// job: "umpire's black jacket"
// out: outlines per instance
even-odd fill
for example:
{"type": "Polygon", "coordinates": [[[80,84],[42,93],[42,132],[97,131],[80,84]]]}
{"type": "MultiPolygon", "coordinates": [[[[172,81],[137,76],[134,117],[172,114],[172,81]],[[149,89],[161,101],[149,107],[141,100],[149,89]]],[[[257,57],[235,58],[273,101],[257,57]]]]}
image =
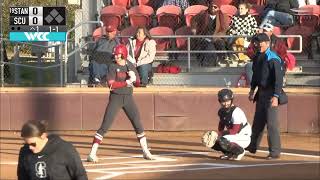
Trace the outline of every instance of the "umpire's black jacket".
{"type": "Polygon", "coordinates": [[[284,69],[283,68],[283,62],[279,56],[268,48],[266,52],[258,54],[255,58],[253,62],[253,68],[252,66],[253,74],[251,84],[251,90],[253,90],[254,91],[256,87],[259,87],[260,91],[262,89],[271,89],[273,92],[273,96],[278,97],[279,97],[282,90],[283,84],[284,69]]]}

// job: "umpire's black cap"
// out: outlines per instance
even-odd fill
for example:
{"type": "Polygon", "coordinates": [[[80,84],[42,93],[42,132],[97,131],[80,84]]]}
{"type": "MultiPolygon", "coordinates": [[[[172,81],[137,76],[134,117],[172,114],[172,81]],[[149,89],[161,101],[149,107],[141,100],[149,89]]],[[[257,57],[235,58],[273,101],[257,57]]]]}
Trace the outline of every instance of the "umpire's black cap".
{"type": "Polygon", "coordinates": [[[264,33],[261,33],[256,36],[256,40],[260,43],[261,42],[269,42],[270,40],[269,36],[268,35],[264,33]]]}

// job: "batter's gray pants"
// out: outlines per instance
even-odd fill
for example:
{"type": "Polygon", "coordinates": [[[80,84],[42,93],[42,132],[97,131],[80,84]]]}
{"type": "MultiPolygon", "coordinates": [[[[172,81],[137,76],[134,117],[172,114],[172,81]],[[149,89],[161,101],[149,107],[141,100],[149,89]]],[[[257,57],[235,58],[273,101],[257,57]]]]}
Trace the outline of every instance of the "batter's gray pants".
{"type": "Polygon", "coordinates": [[[128,117],[130,121],[133,126],[136,133],[139,134],[143,133],[144,131],[143,127],[140,120],[140,115],[132,95],[125,95],[113,94],[111,93],[109,97],[109,102],[106,108],[102,124],[97,132],[99,134],[103,137],[112,124],[116,114],[118,113],[118,111],[122,108],[128,117]]]}

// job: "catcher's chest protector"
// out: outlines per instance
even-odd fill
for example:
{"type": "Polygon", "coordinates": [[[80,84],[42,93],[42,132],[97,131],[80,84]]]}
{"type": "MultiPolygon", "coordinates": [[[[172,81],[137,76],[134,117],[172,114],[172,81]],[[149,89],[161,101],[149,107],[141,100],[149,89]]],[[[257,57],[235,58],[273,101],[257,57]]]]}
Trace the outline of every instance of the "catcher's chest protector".
{"type": "Polygon", "coordinates": [[[236,106],[233,106],[229,108],[220,108],[220,110],[218,112],[219,117],[221,122],[229,129],[233,127],[232,115],[234,110],[236,109],[236,106]]]}

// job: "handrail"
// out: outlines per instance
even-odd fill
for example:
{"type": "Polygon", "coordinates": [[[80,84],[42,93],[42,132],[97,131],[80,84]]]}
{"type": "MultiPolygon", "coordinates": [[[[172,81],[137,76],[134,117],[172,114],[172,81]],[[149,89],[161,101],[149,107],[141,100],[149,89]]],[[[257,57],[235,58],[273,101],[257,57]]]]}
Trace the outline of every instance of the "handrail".
{"type": "Polygon", "coordinates": [[[32,66],[30,65],[20,64],[8,62],[3,62],[3,64],[13,65],[18,66],[31,68],[40,69],[47,69],[60,66],[60,63],[58,64],[48,66],[42,67],[32,66]]]}
{"type": "MultiPolygon", "coordinates": [[[[67,68],[68,56],[69,58],[68,53],[68,48],[67,46],[68,42],[68,38],[69,34],[77,28],[86,24],[100,24],[101,27],[103,27],[103,22],[101,21],[84,21],[86,22],[82,22],[78,24],[69,30],[67,31],[66,36],[65,48],[64,51],[65,49],[64,56],[64,66],[65,64],[64,73],[65,76],[64,81],[66,85],[67,79],[67,68]]],[[[80,49],[77,49],[73,51],[69,54],[73,55],[71,53],[78,51],[80,49]]]]}

